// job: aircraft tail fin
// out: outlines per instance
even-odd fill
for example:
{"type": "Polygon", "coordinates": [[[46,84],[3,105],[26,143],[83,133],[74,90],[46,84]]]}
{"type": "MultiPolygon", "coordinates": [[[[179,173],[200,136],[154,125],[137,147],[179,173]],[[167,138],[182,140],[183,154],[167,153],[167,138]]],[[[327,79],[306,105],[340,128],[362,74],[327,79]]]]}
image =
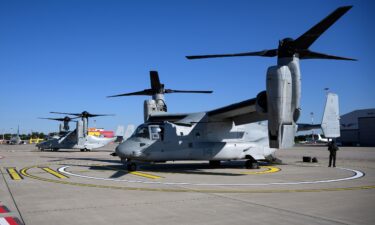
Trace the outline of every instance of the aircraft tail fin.
{"type": "Polygon", "coordinates": [[[128,124],[124,137],[124,139],[128,139],[134,132],[135,128],[135,126],[131,124],[129,126],[128,124]]]}
{"type": "Polygon", "coordinates": [[[115,135],[118,138],[114,141],[116,142],[120,142],[120,143],[124,140],[128,139],[133,133],[135,129],[135,126],[133,125],[128,125],[126,129],[126,131],[123,125],[119,125],[116,130],[115,135]]]}
{"type": "Polygon", "coordinates": [[[340,121],[339,110],[339,102],[338,95],[334,93],[328,93],[324,112],[321,126],[323,133],[324,134],[326,138],[335,138],[340,137],[340,124],[339,119],[340,121]]]}
{"type": "Polygon", "coordinates": [[[115,133],[115,136],[120,137],[118,136],[123,137],[125,132],[124,130],[124,126],[123,125],[119,125],[119,127],[118,125],[115,133]]]}

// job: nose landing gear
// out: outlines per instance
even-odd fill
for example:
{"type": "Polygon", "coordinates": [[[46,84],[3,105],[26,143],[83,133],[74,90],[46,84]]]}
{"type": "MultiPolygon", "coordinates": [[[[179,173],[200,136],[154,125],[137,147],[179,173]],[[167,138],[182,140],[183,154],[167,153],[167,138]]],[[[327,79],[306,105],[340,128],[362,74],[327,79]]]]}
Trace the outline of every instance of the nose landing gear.
{"type": "Polygon", "coordinates": [[[245,167],[248,169],[258,169],[260,168],[258,163],[253,157],[249,156],[245,157],[248,159],[245,163],[245,167]]]}
{"type": "Polygon", "coordinates": [[[135,171],[137,170],[137,166],[136,163],[133,162],[129,159],[127,159],[121,158],[121,162],[125,163],[126,165],[127,170],[130,172],[135,171]]]}

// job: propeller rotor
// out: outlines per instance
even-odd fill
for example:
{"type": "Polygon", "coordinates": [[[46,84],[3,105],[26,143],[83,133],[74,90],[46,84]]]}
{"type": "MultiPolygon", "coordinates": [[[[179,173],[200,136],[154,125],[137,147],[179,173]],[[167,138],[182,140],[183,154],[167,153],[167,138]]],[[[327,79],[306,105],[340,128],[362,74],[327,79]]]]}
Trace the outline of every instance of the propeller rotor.
{"type": "Polygon", "coordinates": [[[164,88],[164,84],[160,83],[160,81],[159,76],[157,71],[150,71],[150,78],[151,88],[149,89],[145,89],[142,91],[132,92],[123,94],[108,96],[106,97],[115,97],[143,95],[149,96],[153,96],[159,94],[184,93],[196,93],[209,94],[214,92],[212,91],[207,91],[187,90],[180,90],[166,89],[164,88]]]}
{"type": "Polygon", "coordinates": [[[72,118],[67,116],[66,116],[62,118],[38,118],[41,119],[53,120],[57,121],[68,122],[75,121],[73,120],[80,117],[78,117],[72,118]]]}
{"type": "Polygon", "coordinates": [[[353,7],[351,6],[344,6],[338,8],[329,15],[307,31],[295,40],[291,38],[285,38],[279,41],[278,49],[272,49],[255,52],[248,52],[232,54],[225,54],[203,55],[186,56],[187,59],[219,58],[220,57],[256,56],[267,57],[273,57],[277,56],[279,58],[291,57],[295,55],[301,59],[326,59],[345,60],[349,60],[356,61],[356,59],[330,55],[311,51],[310,52],[309,48],[322,34],[340,18],[348,11],[353,7]]]}
{"type": "Polygon", "coordinates": [[[80,113],[73,113],[57,112],[51,112],[49,113],[58,114],[69,115],[76,116],[78,118],[88,118],[92,117],[107,116],[114,116],[114,114],[92,114],[86,111],[84,111],[80,113]]]}

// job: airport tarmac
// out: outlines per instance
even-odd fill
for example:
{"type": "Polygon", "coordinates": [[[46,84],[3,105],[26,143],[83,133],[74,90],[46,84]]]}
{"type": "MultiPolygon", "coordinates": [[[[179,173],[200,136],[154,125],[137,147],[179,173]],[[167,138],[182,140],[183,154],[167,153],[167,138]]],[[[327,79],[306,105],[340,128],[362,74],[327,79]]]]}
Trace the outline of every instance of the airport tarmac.
{"type": "Polygon", "coordinates": [[[355,147],[340,147],[336,168],[328,168],[328,152],[326,146],[298,146],[292,149],[277,151],[276,156],[282,160],[283,164],[262,164],[260,169],[254,170],[245,169],[242,162],[224,162],[220,168],[210,168],[207,162],[185,161],[141,165],[138,172],[127,172],[117,158],[109,155],[116,146],[112,144],[103,148],[89,152],[81,152],[77,150],[63,150],[56,152],[41,152],[32,145],[0,145],[0,167],[2,175],[0,185],[0,224],[25,224],[29,225],[72,224],[203,224],[375,224],[375,148],[355,147]],[[302,163],[302,156],[317,157],[319,163],[302,163]]]}

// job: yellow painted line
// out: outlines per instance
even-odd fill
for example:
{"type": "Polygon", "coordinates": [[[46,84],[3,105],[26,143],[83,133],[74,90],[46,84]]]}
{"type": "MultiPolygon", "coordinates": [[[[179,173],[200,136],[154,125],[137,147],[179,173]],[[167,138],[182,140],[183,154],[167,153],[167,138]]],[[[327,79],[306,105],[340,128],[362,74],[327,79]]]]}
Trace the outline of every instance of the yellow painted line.
{"type": "Polygon", "coordinates": [[[138,172],[132,171],[134,172],[129,172],[129,174],[130,174],[143,177],[153,179],[158,179],[162,178],[162,177],[150,174],[139,172],[138,172]]]}
{"type": "Polygon", "coordinates": [[[43,167],[40,169],[42,169],[48,173],[58,178],[63,179],[70,178],[66,176],[48,167],[43,167]]]}
{"type": "MultiPolygon", "coordinates": [[[[160,179],[165,177],[163,177],[151,174],[140,172],[132,171],[134,172],[130,172],[128,173],[136,176],[139,176],[151,179],[160,179]]],[[[104,168],[108,168],[112,169],[117,170],[116,168],[109,166],[103,166],[104,168]]],[[[127,172],[127,170],[119,170],[117,171],[122,171],[127,172]]]]}
{"type": "Polygon", "coordinates": [[[253,175],[254,174],[262,174],[275,173],[280,171],[281,169],[277,167],[269,166],[260,166],[260,168],[264,168],[268,170],[262,171],[246,172],[242,172],[241,174],[253,175]]]}
{"type": "Polygon", "coordinates": [[[12,168],[6,168],[6,169],[8,173],[11,178],[11,179],[16,180],[22,180],[23,178],[14,167],[10,167],[12,168]]]}

